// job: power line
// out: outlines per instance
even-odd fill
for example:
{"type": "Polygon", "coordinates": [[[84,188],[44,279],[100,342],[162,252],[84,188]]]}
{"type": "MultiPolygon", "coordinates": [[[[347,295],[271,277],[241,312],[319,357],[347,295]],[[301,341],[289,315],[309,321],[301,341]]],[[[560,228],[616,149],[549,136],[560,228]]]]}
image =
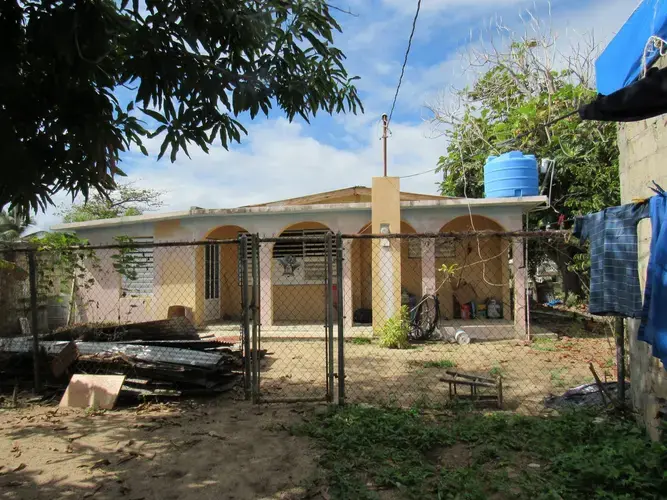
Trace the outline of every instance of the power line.
{"type": "Polygon", "coordinates": [[[417,0],[417,6],[416,11],[413,19],[411,31],[408,41],[408,43],[404,58],[398,83],[393,100],[388,120],[390,124],[393,114],[405,71],[415,31],[417,20],[420,12],[421,4],[421,0],[417,0]]]}
{"type": "Polygon", "coordinates": [[[400,179],[414,177],[425,174],[430,173],[436,171],[436,170],[441,167],[437,167],[424,171],[415,173],[402,176],[399,177],[400,179]]]}

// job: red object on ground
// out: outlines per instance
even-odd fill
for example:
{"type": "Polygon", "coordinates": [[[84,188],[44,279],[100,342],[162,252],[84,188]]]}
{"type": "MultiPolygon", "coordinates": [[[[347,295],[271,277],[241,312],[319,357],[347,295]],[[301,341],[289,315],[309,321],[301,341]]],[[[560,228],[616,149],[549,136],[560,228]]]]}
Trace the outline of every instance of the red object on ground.
{"type": "Polygon", "coordinates": [[[471,318],[471,308],[469,304],[462,304],[461,307],[461,319],[468,320],[471,318]]]}

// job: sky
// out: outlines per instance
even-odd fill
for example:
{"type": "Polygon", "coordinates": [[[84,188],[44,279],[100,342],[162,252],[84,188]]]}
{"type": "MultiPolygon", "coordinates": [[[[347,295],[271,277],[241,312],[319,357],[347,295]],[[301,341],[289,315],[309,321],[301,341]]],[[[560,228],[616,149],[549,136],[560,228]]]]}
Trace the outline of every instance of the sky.
{"type": "MultiPolygon", "coordinates": [[[[297,120],[290,122],[276,110],[267,118],[244,121],[249,134],[228,151],[216,144],[208,154],[190,146],[191,160],[181,153],[174,164],[166,156],[157,162],[159,139],[148,141],[149,157],[133,152],[125,155],[120,166],[137,185],[163,191],[165,205],[160,211],[186,210],[192,206],[208,208],[227,208],[271,201],[353,186],[370,186],[372,177],[382,175],[381,114],[389,112],[397,85],[417,0],[331,0],[332,4],[351,11],[354,15],[340,13],[336,16],[343,30],[334,40],[347,56],[346,66],[349,73],[360,77],[357,83],[366,113],[355,115],[317,115],[310,124],[297,120]]],[[[391,124],[391,136],[388,141],[388,173],[394,176],[405,176],[435,168],[439,157],[446,152],[447,140],[434,129],[426,104],[449,100],[452,87],[461,87],[475,78],[465,61],[465,53],[484,46],[498,21],[521,35],[526,29],[527,10],[550,27],[558,37],[559,47],[564,51],[586,33],[593,33],[602,47],[611,39],[636,7],[638,0],[492,0],[423,0],[411,51],[391,124]]],[[[436,195],[441,175],[432,172],[400,180],[402,190],[436,195]]],[[[61,221],[55,207],[37,216],[37,229],[45,229],[61,221]]],[[[54,196],[57,205],[72,202],[65,193],[54,196]]]]}

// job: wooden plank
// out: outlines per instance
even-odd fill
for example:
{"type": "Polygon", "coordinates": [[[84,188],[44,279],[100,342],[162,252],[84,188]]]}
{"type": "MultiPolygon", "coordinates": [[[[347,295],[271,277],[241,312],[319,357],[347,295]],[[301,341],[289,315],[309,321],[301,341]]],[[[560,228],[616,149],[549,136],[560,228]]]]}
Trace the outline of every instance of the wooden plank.
{"type": "Polygon", "coordinates": [[[115,404],[122,387],[125,379],[125,375],[92,375],[74,374],[60,402],[60,407],[69,407],[86,408],[90,407],[102,409],[112,409],[115,404]]]}

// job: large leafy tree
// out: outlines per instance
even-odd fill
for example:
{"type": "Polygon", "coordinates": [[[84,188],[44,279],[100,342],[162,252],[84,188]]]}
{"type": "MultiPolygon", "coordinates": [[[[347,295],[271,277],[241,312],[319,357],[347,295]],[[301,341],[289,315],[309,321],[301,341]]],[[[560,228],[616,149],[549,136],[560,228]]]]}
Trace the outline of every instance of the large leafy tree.
{"type": "MultiPolygon", "coordinates": [[[[439,168],[443,173],[442,194],[456,196],[483,197],[483,168],[488,156],[516,150],[534,154],[540,159],[546,158],[555,161],[554,175],[542,179],[545,194],[550,194],[550,208],[529,214],[529,228],[555,228],[560,218],[570,223],[575,216],[600,210],[620,203],[620,191],[615,123],[583,122],[575,116],[552,123],[595,97],[590,75],[595,47],[588,50],[574,49],[567,58],[555,53],[555,39],[548,34],[537,38],[523,37],[510,42],[505,50],[491,48],[487,53],[481,52],[474,57],[474,63],[480,70],[474,84],[457,92],[458,107],[433,107],[436,120],[443,126],[448,142],[447,152],[439,160],[439,168]]],[[[585,269],[584,255],[578,247],[565,244],[531,242],[532,268],[547,257],[559,264],[566,292],[582,293],[579,272],[585,269]]]]}
{"type": "Polygon", "coordinates": [[[141,188],[132,183],[118,183],[117,187],[104,195],[96,193],[83,202],[76,202],[62,208],[60,214],[63,218],[63,222],[68,223],[128,216],[140,215],[147,211],[158,209],[163,206],[162,197],[162,192],[153,189],[141,188]]]}
{"type": "Polygon", "coordinates": [[[134,147],[147,154],[142,138],[160,136],[161,142],[160,157],[168,151],[173,162],[180,149],[187,154],[191,145],[207,150],[216,141],[226,148],[232,140],[238,142],[246,130],[236,118],[241,113],[268,115],[271,108],[279,108],[290,120],[298,115],[307,120],[321,110],[328,113],[356,111],[362,107],[356,90],[343,65],[344,55],[334,44],[333,34],[340,28],[328,5],[321,0],[102,0],[7,0],[0,3],[0,151],[4,163],[13,166],[12,175],[5,177],[0,187],[0,207],[7,205],[22,213],[46,207],[55,191],[63,190],[86,197],[94,189],[104,194],[114,187],[114,177],[123,174],[118,165],[121,153],[134,147]]]}

